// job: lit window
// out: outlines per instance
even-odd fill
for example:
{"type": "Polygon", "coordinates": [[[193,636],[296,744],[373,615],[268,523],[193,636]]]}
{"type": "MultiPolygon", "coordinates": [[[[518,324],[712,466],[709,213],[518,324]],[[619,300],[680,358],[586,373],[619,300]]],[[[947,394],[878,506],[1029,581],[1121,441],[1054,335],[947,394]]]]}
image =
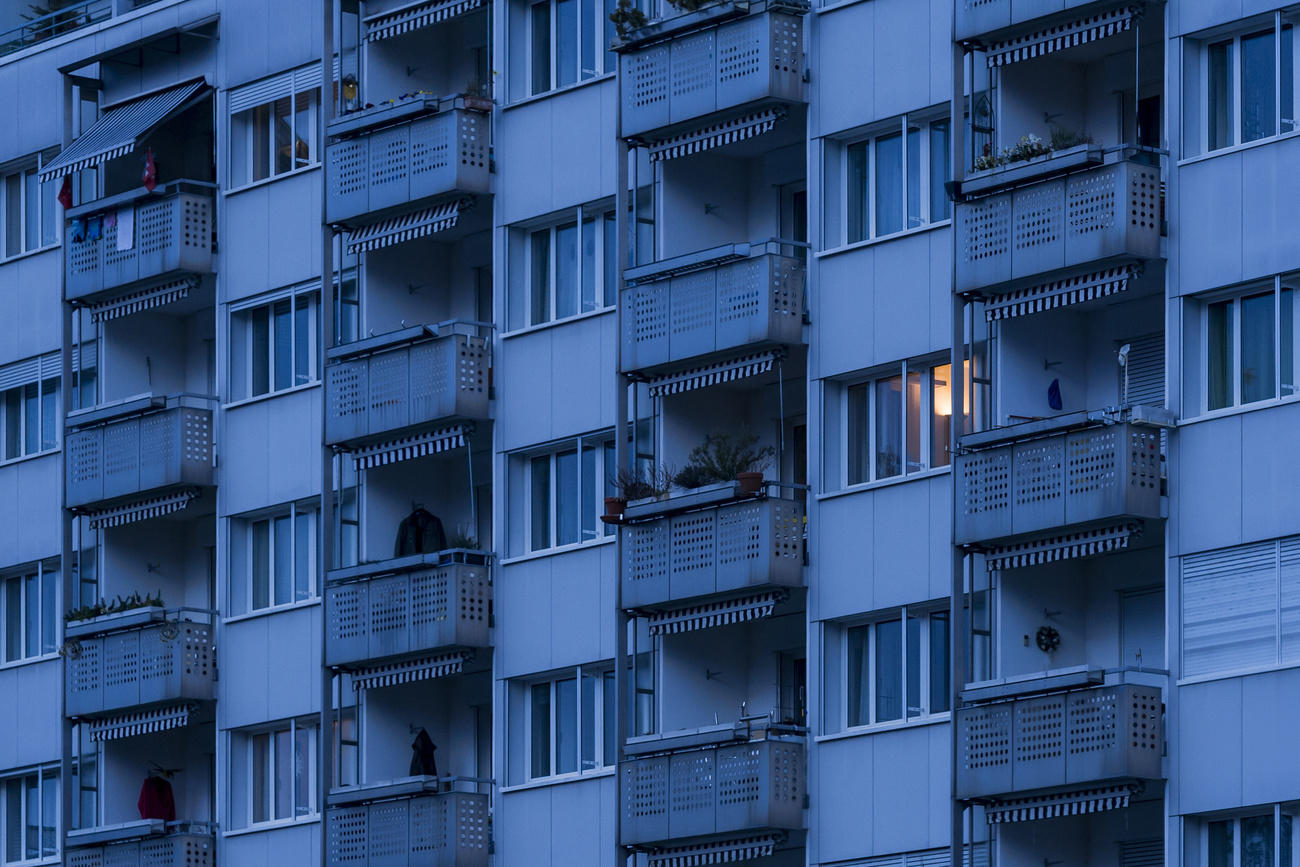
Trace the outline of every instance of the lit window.
{"type": "Polygon", "coordinates": [[[587,772],[612,767],[615,762],[614,720],[615,703],[614,672],[606,666],[581,666],[554,677],[526,684],[525,714],[527,779],[532,780],[587,772]]]}
{"type": "Polygon", "coordinates": [[[845,148],[847,187],[846,241],[850,243],[894,234],[951,218],[951,205],[944,185],[950,178],[950,147],[949,124],[947,120],[918,120],[913,116],[906,116],[869,138],[852,143],[845,148]]]}
{"type": "Polygon", "coordinates": [[[905,362],[872,379],[852,383],[843,388],[844,441],[846,445],[845,483],[851,485],[889,478],[947,465],[952,406],[950,365],[905,362]]]}
{"type": "Polygon", "coordinates": [[[231,108],[230,139],[230,178],[227,186],[234,188],[281,175],[317,164],[320,157],[317,113],[320,99],[319,68],[310,66],[231,91],[229,102],[231,108]]]}
{"type": "Polygon", "coordinates": [[[603,498],[615,496],[612,476],[615,462],[614,443],[606,433],[572,440],[545,452],[523,455],[516,458],[523,471],[522,487],[516,492],[523,495],[523,522],[527,529],[527,551],[536,551],[595,540],[612,534],[612,528],[598,520],[603,511],[603,498]]]}
{"type": "Polygon", "coordinates": [[[33,565],[0,578],[0,627],[3,633],[3,662],[11,662],[44,657],[56,653],[58,638],[56,623],[61,609],[58,584],[59,570],[55,562],[33,565]]]}
{"type": "Polygon", "coordinates": [[[313,598],[316,594],[315,580],[316,568],[317,512],[314,502],[287,506],[270,514],[231,520],[231,613],[238,614],[290,604],[313,598]]]}
{"type": "Polygon", "coordinates": [[[869,623],[844,627],[845,725],[851,727],[916,718],[949,710],[950,672],[948,611],[904,609],[896,615],[869,623]]]}
{"type": "Polygon", "coordinates": [[[231,313],[230,393],[232,401],[282,391],[318,381],[318,364],[319,340],[317,320],[318,294],[312,288],[285,295],[271,302],[238,308],[231,313]]]}
{"type": "Polygon", "coordinates": [[[3,864],[12,865],[33,864],[58,853],[58,840],[59,782],[56,768],[6,778],[0,781],[0,813],[3,817],[3,824],[0,828],[0,850],[3,854],[3,864]]]}

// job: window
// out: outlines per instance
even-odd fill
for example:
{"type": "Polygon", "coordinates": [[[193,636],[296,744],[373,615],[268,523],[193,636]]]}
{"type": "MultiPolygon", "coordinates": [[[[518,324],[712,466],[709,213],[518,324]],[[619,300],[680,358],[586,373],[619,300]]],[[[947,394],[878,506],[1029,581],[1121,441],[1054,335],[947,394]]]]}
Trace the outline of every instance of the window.
{"type": "Polygon", "coordinates": [[[295,720],[268,728],[232,734],[232,819],[240,826],[263,824],[314,816],[316,812],[317,729],[314,723],[295,720]]]}
{"type": "Polygon", "coordinates": [[[1294,820],[1295,811],[1293,805],[1273,805],[1254,809],[1249,815],[1207,820],[1201,823],[1202,843],[1206,867],[1292,867],[1297,849],[1296,831],[1300,824],[1294,820]]]}
{"type": "Polygon", "coordinates": [[[3,626],[3,662],[10,662],[39,658],[55,653],[58,646],[57,616],[60,612],[59,573],[57,563],[47,562],[33,565],[0,577],[0,622],[3,626]]]}
{"type": "Polygon", "coordinates": [[[527,684],[525,712],[527,779],[532,780],[610,768],[615,765],[615,701],[614,672],[607,666],[582,666],[553,678],[527,684]]]}
{"type": "Polygon", "coordinates": [[[517,327],[540,324],[614,306],[618,287],[615,218],[613,211],[585,217],[579,210],[573,220],[527,232],[525,245],[527,293],[527,319],[514,323],[517,327]]]}
{"type": "Polygon", "coordinates": [[[360,338],[359,254],[355,252],[349,253],[341,235],[336,235],[334,242],[334,262],[337,270],[334,317],[334,344],[339,345],[356,341],[360,338]]]}
{"type": "Polygon", "coordinates": [[[231,520],[231,612],[237,614],[290,604],[312,598],[316,595],[315,581],[317,552],[317,511],[314,503],[300,503],[279,509],[270,514],[231,520]]]}
{"type": "Polygon", "coordinates": [[[845,685],[845,726],[853,727],[920,717],[949,710],[950,671],[948,611],[905,608],[895,616],[864,624],[847,626],[843,631],[845,685]]]}
{"type": "Polygon", "coordinates": [[[616,56],[608,47],[615,35],[614,28],[608,17],[615,9],[614,0],[540,0],[529,5],[527,10],[528,94],[535,95],[593,78],[616,70],[616,56]]]}
{"type": "Polygon", "coordinates": [[[524,522],[527,528],[527,550],[536,551],[599,539],[613,534],[611,526],[598,521],[603,511],[603,497],[615,497],[612,477],[615,463],[613,439],[607,433],[578,438],[548,451],[522,456],[519,460],[523,462],[524,522]]]}
{"type": "Polygon", "coordinates": [[[872,379],[850,384],[843,389],[846,453],[845,484],[853,485],[949,465],[948,451],[952,409],[950,365],[919,362],[905,362],[872,379]]]}
{"type": "Polygon", "coordinates": [[[60,406],[58,394],[58,378],[50,378],[28,383],[22,386],[6,389],[0,397],[0,423],[4,444],[4,459],[10,460],[58,448],[59,427],[58,422],[60,406]]]}
{"type": "Polygon", "coordinates": [[[232,401],[285,390],[318,381],[318,364],[319,340],[317,320],[318,293],[313,286],[286,294],[273,301],[237,309],[231,312],[231,350],[230,391],[232,401]]]}
{"type": "Polygon", "coordinates": [[[1294,300],[1295,275],[1272,280],[1225,298],[1213,298],[1199,303],[1200,323],[1191,333],[1199,335],[1201,346],[1190,357],[1204,359],[1202,369],[1197,372],[1198,385],[1203,397],[1201,411],[1212,411],[1296,394],[1298,382],[1294,349],[1297,310],[1294,300]]]}
{"type": "Polygon", "coordinates": [[[58,851],[58,838],[59,784],[57,768],[49,768],[3,779],[0,783],[0,811],[4,818],[0,833],[0,850],[3,854],[3,863],[7,865],[29,864],[56,855],[58,851]]]}
{"type": "Polygon", "coordinates": [[[950,147],[949,124],[946,120],[921,121],[911,116],[903,116],[897,123],[864,140],[850,144],[845,148],[847,190],[846,241],[850,243],[885,236],[951,218],[951,205],[944,185],[950,178],[950,147]]]}
{"type": "Polygon", "coordinates": [[[320,71],[318,63],[235,89],[230,92],[228,104],[231,113],[230,136],[230,179],[227,187],[235,188],[315,165],[320,157],[317,113],[320,100],[320,71]]]}
{"type": "Polygon", "coordinates": [[[1189,53],[1186,75],[1184,112],[1191,127],[1187,131],[1188,155],[1225,148],[1293,131],[1297,128],[1294,74],[1295,29],[1285,15],[1277,12],[1272,18],[1247,31],[1223,38],[1212,38],[1195,45],[1189,53]]]}
{"type": "Polygon", "coordinates": [[[0,212],[0,230],[4,234],[4,258],[21,255],[58,243],[58,206],[56,198],[60,181],[39,182],[37,165],[33,164],[28,168],[3,174],[4,207],[0,212]]]}

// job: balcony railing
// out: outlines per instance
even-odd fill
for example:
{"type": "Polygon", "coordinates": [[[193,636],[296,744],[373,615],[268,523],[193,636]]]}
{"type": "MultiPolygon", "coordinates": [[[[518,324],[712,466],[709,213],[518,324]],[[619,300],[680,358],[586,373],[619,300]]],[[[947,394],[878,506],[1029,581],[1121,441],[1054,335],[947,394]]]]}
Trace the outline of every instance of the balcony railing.
{"type": "Polygon", "coordinates": [[[152,194],[142,190],[96,202],[70,211],[64,230],[65,298],[70,301],[107,293],[120,294],[136,288],[144,288],[186,275],[212,274],[215,219],[211,186],[189,181],[180,181],[158,187],[152,194]]]}
{"type": "Polygon", "coordinates": [[[490,341],[457,329],[465,323],[444,323],[437,326],[419,326],[337,347],[328,352],[330,362],[326,367],[326,441],[331,444],[352,442],[443,421],[488,419],[491,358],[490,341]]]}
{"type": "Polygon", "coordinates": [[[216,669],[212,630],[209,624],[182,619],[114,632],[103,636],[69,639],[64,649],[66,715],[70,717],[91,717],[115,711],[177,701],[205,701],[215,698],[214,683],[216,669]]]}
{"type": "Polygon", "coordinates": [[[998,286],[1012,287],[1028,284],[1041,275],[1109,262],[1154,259],[1160,256],[1161,208],[1160,171],[1157,167],[1130,161],[1120,161],[956,204],[957,247],[956,288],[959,292],[998,286]]]}
{"type": "Polygon", "coordinates": [[[379,864],[418,867],[486,867],[489,861],[490,835],[489,802],[486,794],[457,791],[440,791],[455,782],[419,776],[382,784],[356,786],[330,791],[326,813],[326,867],[379,864]]]}
{"type": "Polygon", "coordinates": [[[108,19],[112,16],[114,0],[79,0],[65,5],[55,11],[42,15],[31,17],[19,26],[0,34],[0,57],[56,37],[108,19]]]}
{"type": "Polygon", "coordinates": [[[1154,780],[1162,778],[1161,759],[1164,743],[1161,689],[1153,686],[1121,684],[962,708],[957,711],[958,763],[957,796],[964,799],[1001,796],[1044,789],[1117,780],[1154,780]]]}
{"type": "Polygon", "coordinates": [[[1030,24],[1037,20],[1079,7],[1103,5],[1093,0],[955,0],[955,37],[958,42],[975,39],[1005,30],[1030,24]]]}
{"type": "Polygon", "coordinates": [[[489,115],[460,108],[438,108],[438,99],[401,104],[383,111],[345,117],[330,126],[331,135],[349,136],[326,146],[326,210],[328,222],[342,224],[368,221],[415,207],[422,202],[456,194],[483,194],[489,192],[490,174],[489,115]]]}
{"type": "Polygon", "coordinates": [[[801,344],[805,294],[805,265],[800,259],[779,254],[783,245],[776,240],[755,244],[728,245],[627,270],[625,277],[630,287],[622,292],[622,371],[646,371],[736,348],[801,344]]]}
{"type": "MultiPolygon", "coordinates": [[[[622,605],[626,608],[657,605],[712,595],[777,586],[795,587],[803,585],[804,545],[804,507],[793,500],[761,497],[729,498],[718,505],[694,505],[689,510],[620,526],[623,538],[622,605]]],[[[627,516],[632,519],[640,506],[628,506],[627,516]]]]}
{"type": "Polygon", "coordinates": [[[116,404],[70,414],[65,449],[66,497],[68,507],[85,506],[179,486],[205,486],[213,484],[213,434],[211,410],[188,405],[200,400],[183,395],[166,397],[150,395],[116,404]]]}
{"type": "Polygon", "coordinates": [[[681,18],[682,27],[675,18],[651,25],[620,56],[620,76],[623,138],[655,133],[664,134],[679,126],[699,121],[717,113],[803,102],[803,25],[798,4],[771,5],[739,18],[740,4],[724,3],[681,18]]]}
{"type": "Polygon", "coordinates": [[[803,828],[802,812],[806,789],[806,758],[803,738],[794,736],[770,737],[765,740],[705,747],[626,760],[619,764],[619,795],[622,812],[621,845],[658,845],[740,832],[791,831],[803,828]]]}
{"type": "Polygon", "coordinates": [[[65,862],[68,867],[117,867],[121,865],[148,865],[152,867],[216,867],[215,838],[211,824],[195,822],[166,822],[157,818],[108,826],[102,826],[67,832],[65,862]]]}
{"type": "Polygon", "coordinates": [[[1161,516],[1161,469],[1160,436],[1158,429],[1132,423],[1102,424],[1054,433],[1041,429],[1050,424],[1065,424],[1072,416],[1001,429],[980,436],[1000,435],[1006,440],[1022,440],[957,455],[954,461],[957,544],[1003,541],[1070,527],[1079,527],[1124,519],[1155,519],[1161,516]]]}
{"type": "Polygon", "coordinates": [[[459,563],[444,555],[417,555],[335,571],[327,575],[326,604],[326,664],[332,666],[354,664],[444,649],[488,647],[492,594],[492,584],[486,555],[476,552],[459,563]]]}

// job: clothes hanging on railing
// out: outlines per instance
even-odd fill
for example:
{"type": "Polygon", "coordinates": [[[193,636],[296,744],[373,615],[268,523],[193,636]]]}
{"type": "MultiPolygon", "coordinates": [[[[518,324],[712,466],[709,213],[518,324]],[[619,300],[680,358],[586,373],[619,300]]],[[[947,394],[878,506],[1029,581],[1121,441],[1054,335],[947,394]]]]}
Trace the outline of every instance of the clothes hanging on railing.
{"type": "Polygon", "coordinates": [[[417,507],[405,518],[399,524],[395,546],[394,556],[400,557],[412,554],[437,552],[446,549],[446,537],[442,523],[439,518],[421,507],[417,507]]]}

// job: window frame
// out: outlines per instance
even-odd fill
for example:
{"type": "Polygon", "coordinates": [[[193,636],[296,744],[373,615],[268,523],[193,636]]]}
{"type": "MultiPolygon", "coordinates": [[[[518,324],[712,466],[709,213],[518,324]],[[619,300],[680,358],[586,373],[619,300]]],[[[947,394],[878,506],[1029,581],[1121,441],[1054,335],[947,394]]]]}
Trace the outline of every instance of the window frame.
{"type": "Polygon", "coordinates": [[[280,506],[232,517],[230,532],[242,534],[242,569],[238,572],[231,570],[231,582],[240,581],[243,585],[237,595],[233,585],[230,589],[232,598],[242,599],[246,604],[243,611],[231,611],[230,618],[264,614],[313,603],[320,599],[320,589],[317,577],[319,566],[320,510],[316,499],[289,502],[280,506]],[[266,524],[268,534],[267,605],[258,607],[255,603],[257,590],[254,569],[254,527],[261,524],[266,524]],[[286,601],[275,601],[275,590],[278,582],[275,572],[276,550],[276,520],[288,518],[288,584],[291,598],[286,601]],[[307,519],[309,537],[307,546],[308,562],[306,570],[307,581],[306,596],[298,599],[296,585],[298,552],[296,542],[297,525],[300,518],[307,519]]]}
{"type": "Polygon", "coordinates": [[[614,286],[605,285],[608,269],[606,243],[607,222],[617,225],[616,213],[612,207],[581,206],[551,219],[541,225],[521,227],[522,260],[522,321],[515,330],[523,330],[567,321],[613,309],[617,306],[618,276],[615,272],[614,286]],[[576,296],[573,300],[573,312],[560,317],[558,231],[572,226],[576,232],[577,270],[573,280],[576,296]],[[534,237],[542,233],[547,234],[546,295],[546,312],[543,318],[534,320],[534,237]],[[592,299],[595,306],[589,309],[583,309],[584,229],[589,220],[597,242],[594,246],[592,299]]]}
{"type": "Polygon", "coordinates": [[[56,863],[61,855],[59,815],[61,798],[59,769],[56,764],[32,768],[0,777],[0,838],[0,865],[7,867],[56,863]],[[9,806],[9,784],[18,781],[26,795],[28,781],[36,778],[37,808],[36,827],[38,854],[34,856],[26,855],[26,832],[30,827],[26,797],[21,798],[18,808],[22,835],[19,844],[24,854],[13,860],[8,859],[7,850],[10,842],[5,836],[9,806]],[[45,824],[46,792],[47,785],[53,790],[54,814],[52,827],[45,824]],[[54,840],[52,850],[46,853],[41,836],[46,828],[52,828],[54,840]]]}
{"type": "MultiPolygon", "coordinates": [[[[953,218],[951,201],[945,215],[935,219],[932,210],[935,193],[932,182],[933,131],[936,126],[947,129],[947,151],[951,154],[952,142],[950,118],[940,110],[930,109],[903,114],[884,124],[875,126],[867,134],[846,139],[841,145],[840,176],[842,193],[840,197],[840,229],[838,243],[828,249],[892,238],[949,222],[953,218]],[[899,135],[901,149],[900,176],[902,228],[882,234],[877,231],[877,141],[899,135]],[[907,138],[910,127],[917,127],[921,134],[918,201],[919,211],[916,225],[908,225],[909,169],[907,138]],[[852,152],[861,146],[865,155],[864,213],[856,218],[853,214],[852,152]],[[855,218],[863,225],[859,236],[855,238],[849,228],[855,218]]],[[[951,156],[944,164],[943,175],[951,182],[951,156]]]]}
{"type": "Polygon", "coordinates": [[[523,555],[535,555],[569,548],[601,543],[614,537],[614,527],[601,521],[604,497],[613,496],[610,478],[614,468],[606,465],[606,457],[615,442],[613,432],[606,430],[553,443],[544,448],[520,453],[516,456],[522,463],[523,489],[520,493],[523,498],[522,520],[523,532],[521,551],[523,555]],[[577,476],[577,494],[578,540],[570,542],[559,542],[560,491],[558,461],[559,455],[575,452],[577,476]],[[549,545],[534,548],[534,462],[541,458],[549,458],[547,531],[549,545]],[[595,512],[590,516],[583,516],[584,475],[582,458],[584,448],[592,448],[596,455],[595,478],[601,492],[594,500],[595,512]],[[596,536],[583,539],[583,517],[593,517],[596,536]]]}
{"type": "Polygon", "coordinates": [[[607,764],[605,754],[606,726],[614,726],[615,720],[605,718],[605,688],[612,685],[615,674],[613,662],[600,662],[568,668],[540,677],[521,680],[523,708],[522,723],[524,730],[521,741],[523,753],[523,783],[553,782],[609,773],[617,766],[617,748],[612,761],[607,764]],[[558,748],[559,741],[557,684],[571,678],[575,683],[575,722],[577,771],[557,772],[559,759],[558,748]],[[533,776],[533,688],[544,684],[549,688],[548,717],[548,762],[550,774],[533,776]],[[598,678],[600,690],[595,700],[591,732],[583,733],[583,699],[582,690],[584,677],[598,678]],[[582,752],[584,734],[589,735],[593,748],[593,766],[585,769],[582,752]]]}
{"type": "Polygon", "coordinates": [[[62,636],[62,572],[57,559],[47,559],[0,571],[0,668],[56,659],[62,636]],[[10,582],[15,582],[18,588],[19,604],[18,624],[19,628],[17,656],[9,657],[10,582]],[[40,633],[52,631],[48,645],[42,641],[43,634],[37,635],[36,653],[29,654],[27,650],[29,639],[29,606],[32,602],[30,586],[35,586],[35,619],[40,633]],[[47,612],[45,586],[47,576],[53,584],[52,608],[47,612]]]}
{"type": "Polygon", "coordinates": [[[270,182],[319,167],[322,163],[324,146],[321,140],[319,119],[323,101],[322,87],[318,84],[300,89],[295,80],[304,67],[280,74],[291,77],[287,96],[279,96],[236,112],[226,111],[228,153],[225,160],[228,181],[226,187],[227,193],[270,182]],[[276,134],[274,105],[283,98],[289,101],[289,127],[290,167],[284,171],[276,171],[276,134]],[[303,138],[308,148],[308,157],[304,165],[297,165],[298,160],[293,150],[298,139],[298,98],[305,94],[310,97],[308,125],[311,131],[310,135],[303,138]],[[258,110],[266,110],[270,116],[266,129],[267,161],[265,177],[256,177],[256,165],[258,132],[256,119],[258,110]],[[247,176],[236,178],[237,150],[243,150],[243,163],[247,176]],[[251,116],[245,127],[242,120],[237,124],[236,117],[242,115],[251,116]]]}
{"type": "Polygon", "coordinates": [[[45,151],[35,155],[11,162],[0,173],[0,190],[4,195],[4,206],[0,208],[0,238],[5,240],[0,246],[0,263],[12,261],[31,254],[55,248],[62,243],[63,209],[55,197],[57,180],[39,181],[39,171],[47,161],[45,151]],[[11,178],[18,178],[19,203],[18,252],[10,253],[8,248],[9,214],[7,191],[11,178]],[[28,184],[28,176],[34,176],[37,190],[36,200],[34,204],[37,238],[36,246],[30,248],[27,243],[28,224],[31,219],[28,184]],[[52,236],[48,241],[43,233],[47,208],[52,209],[52,236]]]}
{"type": "Polygon", "coordinates": [[[523,3],[523,37],[524,92],[517,101],[535,98],[583,84],[614,73],[617,69],[617,56],[609,49],[607,35],[613,31],[607,16],[614,11],[614,4],[608,0],[597,0],[591,3],[594,20],[586,22],[591,29],[596,67],[586,76],[583,67],[583,38],[587,31],[583,24],[583,0],[532,0],[523,3]],[[559,56],[559,22],[558,7],[561,2],[569,2],[575,5],[576,38],[574,44],[577,54],[573,59],[574,80],[560,85],[561,62],[559,56]],[[541,88],[534,79],[535,8],[542,5],[547,6],[548,81],[541,88]]]}
{"type": "Polygon", "coordinates": [[[1294,867],[1300,854],[1300,811],[1294,803],[1275,803],[1235,811],[1227,815],[1204,816],[1200,821],[1197,836],[1201,857],[1199,862],[1209,867],[1214,867],[1211,857],[1209,837],[1211,826],[1226,823],[1231,827],[1232,856],[1227,867],[1240,867],[1244,862],[1242,849],[1243,840],[1242,825],[1243,821],[1269,816],[1272,822],[1273,838],[1273,867],[1294,867]],[[1291,857],[1288,863],[1282,860],[1282,816],[1291,818],[1291,857]]]}
{"type": "MultiPolygon", "coordinates": [[[[901,480],[951,466],[951,455],[945,450],[948,459],[943,463],[935,463],[935,420],[940,416],[935,413],[936,371],[945,367],[950,369],[947,385],[950,395],[953,384],[949,358],[938,356],[929,356],[918,359],[905,360],[883,368],[877,368],[871,374],[842,381],[839,391],[839,408],[841,423],[839,485],[841,490],[867,485],[901,480]],[[902,446],[901,472],[882,476],[877,467],[879,384],[900,377],[902,388],[900,442],[902,446]],[[855,449],[850,408],[850,392],[865,385],[867,389],[867,445],[868,467],[864,478],[853,481],[850,476],[851,457],[855,449]],[[906,456],[909,432],[907,405],[908,376],[919,372],[921,376],[921,402],[919,417],[922,421],[918,445],[920,460],[918,467],[909,470],[906,456]]],[[[948,403],[951,424],[951,396],[948,403]]]]}
{"type": "MultiPolygon", "coordinates": [[[[935,710],[930,707],[934,666],[930,651],[933,643],[932,622],[936,619],[949,621],[950,610],[942,602],[927,602],[876,613],[869,617],[841,622],[839,688],[841,697],[838,732],[849,732],[875,728],[928,722],[949,717],[950,707],[935,710]],[[901,631],[900,702],[902,716],[882,719],[878,715],[877,654],[878,627],[886,623],[899,623],[901,631]],[[851,722],[853,685],[850,680],[850,633],[861,629],[868,630],[867,662],[869,671],[868,681],[867,722],[851,722]],[[909,618],[917,618],[922,624],[919,644],[917,681],[922,700],[916,714],[912,714],[908,692],[909,658],[907,644],[907,624],[909,618]]],[[[948,654],[948,686],[951,687],[952,665],[949,641],[942,644],[948,654]]],[[[949,622],[949,639],[951,635],[951,626],[949,622]]]]}
{"type": "Polygon", "coordinates": [[[318,752],[320,748],[319,729],[317,723],[294,718],[284,722],[239,731],[234,734],[246,741],[244,794],[246,808],[242,828],[253,829],[317,820],[320,814],[317,794],[318,752]],[[288,732],[291,751],[296,745],[298,731],[308,732],[308,748],[312,755],[302,765],[306,772],[309,803],[304,813],[298,814],[297,793],[299,789],[297,767],[291,752],[289,763],[291,778],[287,783],[289,790],[289,813],[287,817],[275,818],[276,790],[275,774],[276,756],[276,734],[288,732]],[[267,819],[255,821],[256,762],[253,744],[257,737],[266,737],[268,746],[266,772],[267,819]]]}
{"type": "Polygon", "coordinates": [[[1196,336],[1199,355],[1195,374],[1198,391],[1195,410],[1197,416],[1210,416],[1266,405],[1270,402],[1293,400],[1300,397],[1299,359],[1295,348],[1300,300],[1300,274],[1275,275],[1267,280],[1196,296],[1193,300],[1196,305],[1196,336]],[[1273,381],[1271,395],[1249,401],[1243,400],[1242,374],[1243,370],[1243,318],[1241,314],[1241,301],[1266,294],[1272,294],[1273,337],[1272,350],[1273,381]],[[1230,355],[1226,371],[1230,386],[1230,399],[1225,405],[1211,409],[1211,331],[1210,314],[1211,308],[1226,302],[1231,304],[1230,355]],[[1284,290],[1291,292],[1292,317],[1290,334],[1291,350],[1291,383],[1285,382],[1283,341],[1284,335],[1282,294],[1284,290]],[[1289,395],[1283,392],[1288,385],[1291,389],[1289,395]],[[1283,285],[1289,281],[1296,284],[1291,286],[1283,285]]]}
{"type": "Polygon", "coordinates": [[[320,384],[322,380],[321,363],[323,352],[320,309],[321,301],[321,285],[318,280],[228,305],[229,357],[227,368],[227,406],[267,398],[320,384]],[[275,307],[285,301],[289,301],[289,386],[276,388],[275,307]],[[253,319],[259,310],[266,310],[267,350],[266,365],[268,389],[254,394],[254,331],[258,326],[253,319]],[[298,383],[298,312],[305,307],[308,326],[306,380],[298,383]]]}

